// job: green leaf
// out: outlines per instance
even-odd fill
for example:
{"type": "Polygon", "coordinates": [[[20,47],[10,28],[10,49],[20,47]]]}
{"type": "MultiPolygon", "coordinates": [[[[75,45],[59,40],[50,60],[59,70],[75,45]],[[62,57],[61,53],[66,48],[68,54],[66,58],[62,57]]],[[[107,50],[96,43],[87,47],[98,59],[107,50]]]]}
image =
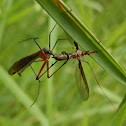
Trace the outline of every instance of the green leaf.
{"type": "Polygon", "coordinates": [[[48,120],[45,116],[40,110],[36,104],[34,104],[34,105],[30,110],[30,105],[34,102],[20,89],[22,88],[18,87],[18,84],[14,81],[12,79],[8,74],[6,71],[6,69],[5,71],[1,65],[0,66],[0,72],[1,74],[0,78],[0,82],[1,82],[13,93],[16,97],[29,111],[30,112],[35,116],[33,117],[37,117],[36,118],[40,123],[41,125],[48,126],[48,120]]]}
{"type": "Polygon", "coordinates": [[[96,51],[100,50],[98,53],[91,56],[94,60],[98,63],[111,75],[123,84],[126,85],[126,74],[119,64],[116,62],[114,58],[110,55],[102,44],[89,30],[74,14],[63,2],[64,1],[54,0],[36,0],[47,12],[67,33],[85,50],[88,51],[96,51]]]}
{"type": "Polygon", "coordinates": [[[126,95],[125,95],[123,100],[122,101],[116,114],[111,124],[111,126],[122,126],[123,122],[126,118],[126,95]]]}

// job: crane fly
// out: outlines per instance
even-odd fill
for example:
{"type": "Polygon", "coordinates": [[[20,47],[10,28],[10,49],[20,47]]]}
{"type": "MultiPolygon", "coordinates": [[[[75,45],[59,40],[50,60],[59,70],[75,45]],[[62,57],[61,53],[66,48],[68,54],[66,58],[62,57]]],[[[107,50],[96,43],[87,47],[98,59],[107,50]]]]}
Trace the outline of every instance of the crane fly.
{"type": "MultiPolygon", "coordinates": [[[[42,61],[44,62],[38,74],[37,76],[36,74],[36,80],[40,80],[38,79],[45,74],[47,71],[47,77],[50,78],[49,73],[49,63],[48,59],[49,60],[51,55],[53,55],[53,51],[56,45],[59,40],[65,40],[63,39],[58,39],[55,43],[51,51],[50,46],[50,42],[51,34],[54,29],[56,25],[55,25],[51,31],[49,35],[49,50],[48,50],[45,48],[41,49],[41,48],[37,42],[37,41],[35,40],[39,38],[31,38],[29,39],[34,39],[34,41],[37,45],[39,48],[41,50],[35,53],[25,57],[14,63],[10,68],[8,72],[11,76],[12,75],[16,73],[18,73],[21,77],[21,73],[29,66],[32,66],[30,65],[34,62],[42,62],[42,61]],[[44,70],[45,65],[47,66],[47,70],[41,75],[43,68],[44,70]],[[37,61],[35,60],[39,58],[43,59],[41,60],[37,60],[37,61]]],[[[27,40],[29,40],[28,38],[27,40]]],[[[23,41],[25,41],[24,39],[23,41]]]]}
{"type": "MultiPolygon", "coordinates": [[[[40,60],[36,62],[43,61],[44,61],[43,67],[44,65],[45,67],[46,62],[48,65],[48,58],[49,60],[51,53],[52,55],[51,51],[45,49],[45,48],[43,49],[42,49],[39,51],[35,53],[25,57],[14,63],[11,68],[10,68],[8,72],[9,72],[10,75],[12,75],[16,73],[18,73],[21,77],[21,73],[31,64],[38,58],[42,58],[44,60],[40,60]]],[[[41,72],[39,72],[38,77],[40,73],[41,72]]]]}
{"type": "Polygon", "coordinates": [[[21,77],[21,73],[29,66],[30,66],[36,76],[36,80],[39,80],[39,87],[37,96],[35,100],[31,106],[36,102],[39,94],[40,86],[40,81],[39,79],[46,73],[47,73],[47,77],[49,78],[53,75],[61,68],[66,64],[69,59],[77,59],[78,61],[78,66],[76,67],[75,76],[77,87],[80,95],[83,100],[87,100],[89,96],[89,89],[85,74],[82,66],[81,61],[88,63],[89,66],[93,74],[98,85],[101,89],[104,94],[109,102],[111,103],[114,108],[115,108],[111,102],[108,98],[103,90],[99,84],[91,67],[89,63],[80,59],[87,55],[88,55],[99,52],[97,51],[87,51],[79,50],[77,43],[65,32],[67,36],[67,39],[58,39],[55,43],[51,51],[50,46],[50,40],[51,34],[57,24],[53,27],[53,28],[49,34],[49,47],[48,51],[46,48],[41,49],[41,48],[37,42],[37,41],[35,40],[39,38],[31,38],[29,39],[34,39],[34,41],[39,48],[41,50],[35,53],[25,57],[14,63],[11,67],[8,72],[11,75],[18,73],[21,77]],[[67,53],[64,51],[60,54],[53,54],[53,51],[56,45],[59,40],[71,40],[69,41],[72,45],[74,42],[75,48],[76,46],[76,51],[72,53],[67,53]],[[39,72],[37,76],[36,74],[31,66],[32,63],[35,62],[42,62],[42,61],[44,62],[39,72]],[[62,61],[65,60],[65,62],[56,70],[49,76],[49,69],[55,65],[58,61],[62,61]],[[53,57],[56,61],[49,67],[49,62],[48,60],[50,59],[51,55],[53,56],[52,59],[53,57]],[[47,68],[47,70],[46,71],[42,73],[42,71],[46,64],[47,68]],[[38,60],[36,61],[37,58],[41,58],[43,60],[38,60]]]}
{"type": "MultiPolygon", "coordinates": [[[[66,63],[69,59],[77,59],[78,61],[78,65],[75,72],[75,77],[78,90],[80,95],[83,100],[87,100],[89,96],[89,89],[85,74],[82,66],[80,58],[84,57],[85,55],[89,55],[95,53],[97,53],[97,51],[89,52],[91,51],[85,51],[79,50],[77,43],[74,41],[74,45],[76,46],[76,51],[72,53],[69,53],[63,52],[60,54],[54,54],[52,58],[53,58],[58,61],[66,60],[65,65],[66,63]]],[[[54,72],[57,72],[64,64],[56,71],[54,72]]]]}
{"type": "MultiPolygon", "coordinates": [[[[30,39],[34,39],[34,41],[39,48],[41,50],[35,53],[25,57],[16,62],[12,65],[8,71],[9,74],[12,75],[16,73],[20,74],[18,75],[21,76],[21,73],[29,66],[30,66],[36,76],[36,80],[38,80],[39,82],[39,86],[38,93],[35,100],[31,106],[36,102],[39,95],[40,87],[40,81],[39,78],[42,77],[47,71],[47,77],[50,78],[55,72],[51,75],[49,77],[49,68],[51,68],[57,61],[49,67],[49,63],[48,59],[49,60],[51,55],[53,55],[53,51],[55,47],[59,40],[65,40],[63,39],[58,39],[55,43],[51,51],[50,46],[50,44],[51,34],[54,29],[55,28],[57,24],[53,27],[53,28],[49,34],[49,50],[48,50],[45,48],[41,49],[41,48],[37,42],[37,41],[35,40],[39,38],[30,38],[30,39]],[[41,69],[40,69],[38,74],[37,76],[33,69],[31,65],[34,62],[43,62],[41,61],[45,62],[42,65],[41,69]],[[47,66],[47,70],[42,74],[41,75],[43,68],[44,70],[45,65],[47,66]],[[41,58],[43,60],[40,60],[36,61],[37,58],[41,58]]],[[[25,41],[26,41],[26,40],[22,40],[25,41]]],[[[27,41],[28,40],[29,40],[28,38],[27,41]]]]}
{"type": "Polygon", "coordinates": [[[82,66],[81,61],[82,61],[88,64],[91,70],[98,85],[99,86],[103,93],[106,97],[109,102],[113,107],[116,110],[115,106],[112,103],[107,96],[102,88],[98,82],[92,69],[89,63],[85,61],[81,60],[81,58],[82,58],[86,55],[90,55],[94,53],[96,53],[99,51],[87,51],[79,50],[78,45],[66,32],[66,34],[69,41],[70,39],[70,43],[73,44],[73,42],[76,48],[76,51],[72,53],[69,53],[63,52],[60,54],[56,54],[52,56],[54,57],[51,57],[58,61],[66,60],[62,66],[53,73],[56,73],[64,64],[65,66],[66,62],[70,59],[77,59],[78,61],[78,66],[76,67],[75,76],[77,86],[79,93],[81,97],[84,101],[88,99],[89,95],[89,89],[85,74],[82,66]]]}
{"type": "MultiPolygon", "coordinates": [[[[69,53],[63,52],[60,54],[53,54],[53,51],[56,45],[59,40],[66,40],[64,39],[58,39],[54,45],[51,51],[50,46],[50,40],[51,34],[54,29],[56,25],[55,25],[51,31],[49,35],[49,50],[48,50],[45,48],[41,49],[41,48],[38,44],[36,40],[37,38],[30,38],[35,40],[34,41],[37,45],[39,48],[41,50],[35,53],[25,57],[14,63],[10,69],[8,71],[10,75],[17,73],[20,75],[24,70],[34,62],[40,62],[44,61],[40,70],[39,71],[38,75],[34,74],[36,75],[36,80],[39,80],[47,71],[47,77],[49,78],[57,72],[60,68],[66,64],[69,59],[77,59],[78,61],[78,67],[76,68],[75,77],[77,85],[78,90],[83,100],[87,100],[89,96],[89,89],[85,74],[82,66],[80,58],[84,57],[85,55],[89,55],[95,53],[97,53],[97,51],[93,51],[93,52],[79,50],[77,43],[74,40],[74,44],[76,48],[76,51],[72,53],[69,53]],[[62,61],[65,60],[65,62],[54,72],[49,76],[49,69],[55,65],[58,61],[62,61]],[[52,54],[53,57],[51,58],[54,58],[56,60],[49,68],[49,63],[48,59],[49,60],[52,54]],[[42,73],[42,71],[46,64],[47,68],[47,70],[46,71],[42,73]],[[38,60],[36,61],[37,58],[41,58],[43,60],[38,60]]],[[[72,38],[69,38],[67,35],[68,39],[70,39],[72,38]]],[[[36,98],[35,102],[37,100],[36,98]]],[[[33,105],[35,103],[34,101],[33,105]]],[[[39,95],[39,92],[38,93],[39,95]]]]}

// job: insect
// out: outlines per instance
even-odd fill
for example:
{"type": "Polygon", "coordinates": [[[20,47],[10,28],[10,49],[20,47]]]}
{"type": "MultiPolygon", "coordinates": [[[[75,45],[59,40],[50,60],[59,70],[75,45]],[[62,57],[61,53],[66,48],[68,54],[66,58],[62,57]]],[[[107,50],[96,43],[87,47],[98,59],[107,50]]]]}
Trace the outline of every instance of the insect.
{"type": "MultiPolygon", "coordinates": [[[[79,50],[77,43],[74,40],[74,44],[76,48],[76,51],[72,53],[69,53],[63,52],[60,54],[53,54],[53,51],[56,45],[59,40],[65,40],[63,39],[58,39],[54,45],[51,51],[50,46],[50,40],[51,34],[56,25],[55,25],[51,31],[49,35],[49,50],[45,49],[46,48],[41,49],[41,48],[38,44],[36,40],[39,38],[34,38],[34,42],[36,43],[40,50],[41,51],[39,51],[35,53],[25,57],[14,63],[11,68],[10,68],[8,72],[12,75],[16,73],[20,74],[19,75],[29,66],[32,68],[33,72],[34,72],[33,68],[31,66],[32,63],[35,62],[45,62],[42,65],[41,69],[39,71],[38,75],[34,74],[36,75],[36,80],[39,80],[47,71],[47,77],[49,78],[54,75],[57,71],[65,65],[69,59],[77,59],[78,61],[78,67],[76,69],[76,74],[75,76],[78,89],[79,93],[83,100],[87,100],[89,96],[89,89],[88,85],[84,72],[81,62],[81,60],[80,58],[84,57],[86,55],[91,55],[89,54],[97,53],[97,51],[93,51],[93,52],[79,50]],[[49,76],[49,69],[55,65],[58,61],[62,61],[65,60],[65,62],[56,70],[49,76]],[[51,58],[53,58],[56,60],[49,68],[49,63],[48,59],[52,56],[50,55],[54,56],[51,58]],[[42,73],[42,71],[46,64],[47,68],[47,70],[46,71],[42,73]],[[40,60],[36,61],[37,58],[41,58],[43,60],[40,60]]],[[[68,37],[68,39],[71,39],[69,36],[68,37]]],[[[36,98],[35,102],[37,100],[36,98]]],[[[39,90],[38,93],[39,95],[39,90]]]]}
{"type": "MultiPolygon", "coordinates": [[[[109,102],[113,107],[114,108],[115,108],[114,106],[107,96],[102,88],[98,82],[92,69],[89,63],[85,61],[81,60],[81,58],[82,58],[86,55],[90,55],[94,53],[96,53],[99,51],[91,51],[93,52],[80,50],[79,51],[78,44],[66,33],[68,40],[71,40],[69,41],[72,45],[74,42],[75,48],[76,46],[76,51],[72,53],[69,53],[63,52],[60,54],[54,54],[52,58],[53,58],[58,61],[66,60],[63,65],[56,70],[53,74],[55,74],[62,66],[66,64],[69,59],[77,59],[78,61],[78,66],[76,67],[75,76],[77,87],[80,95],[83,100],[86,101],[89,97],[89,89],[85,74],[82,66],[81,61],[82,61],[88,64],[91,70],[98,85],[106,97],[109,102]]],[[[52,65],[53,67],[53,64],[52,65]]]]}
{"type": "Polygon", "coordinates": [[[51,55],[53,55],[53,51],[56,45],[59,40],[64,40],[62,39],[58,39],[54,45],[51,51],[50,46],[50,42],[51,34],[54,29],[56,25],[55,25],[51,31],[49,35],[49,50],[48,50],[45,48],[41,49],[41,48],[37,42],[37,41],[35,40],[39,38],[31,38],[29,39],[34,39],[34,41],[37,45],[39,48],[41,50],[35,53],[25,57],[14,63],[10,68],[8,72],[11,76],[12,75],[16,73],[20,74],[18,75],[21,76],[21,74],[29,65],[30,67],[33,62],[42,62],[42,61],[44,62],[38,74],[37,76],[36,74],[36,80],[40,80],[39,79],[43,74],[41,76],[41,73],[43,69],[45,66],[46,64],[47,68],[47,71],[46,69],[47,75],[47,77],[50,78],[49,73],[49,61],[48,61],[51,55]],[[41,60],[39,60],[37,61],[35,60],[39,58],[43,59],[41,60]]]}
{"type": "MultiPolygon", "coordinates": [[[[23,58],[18,61],[17,61],[12,65],[8,71],[9,74],[12,75],[16,73],[20,74],[18,75],[21,76],[21,73],[29,66],[30,66],[36,76],[36,80],[38,80],[39,82],[38,94],[37,95],[35,100],[31,106],[36,102],[39,95],[40,87],[40,81],[39,78],[42,77],[47,71],[47,77],[50,78],[55,72],[51,75],[49,75],[49,71],[50,67],[52,67],[57,61],[49,67],[49,63],[48,59],[49,60],[51,55],[53,55],[53,51],[58,41],[63,40],[65,39],[58,39],[55,43],[51,51],[50,44],[51,34],[54,29],[55,28],[57,24],[53,27],[53,28],[49,34],[49,50],[48,50],[45,48],[41,49],[41,48],[37,42],[36,40],[39,38],[31,38],[29,39],[33,39],[37,46],[39,47],[40,51],[39,51],[35,53],[30,55],[23,58]],[[42,65],[41,69],[40,69],[38,74],[37,76],[33,69],[31,65],[34,62],[43,62],[41,61],[45,62],[42,65]],[[43,68],[44,70],[45,65],[47,66],[47,70],[42,74],[41,75],[43,68]],[[41,58],[43,60],[38,60],[36,61],[37,58],[41,58]]],[[[29,40],[28,38],[27,40],[29,40]]]]}
{"type": "MultiPolygon", "coordinates": [[[[66,62],[70,59],[77,59],[78,61],[78,65],[76,69],[75,76],[77,87],[80,95],[83,100],[87,100],[89,96],[89,89],[85,74],[81,63],[81,59],[79,59],[85,56],[85,55],[89,55],[95,53],[97,53],[97,51],[89,52],[91,51],[85,51],[79,50],[77,43],[74,41],[74,45],[76,46],[76,51],[72,53],[69,53],[63,52],[60,54],[54,54],[52,58],[53,58],[58,61],[66,60],[64,64],[58,69],[56,69],[58,70],[54,72],[56,73],[65,63],[66,65],[66,62]]],[[[86,62],[85,60],[84,62],[86,62]]]]}
{"type": "MultiPolygon", "coordinates": [[[[47,62],[48,65],[48,59],[51,57],[49,56],[53,53],[51,51],[47,50],[44,48],[39,51],[35,53],[25,57],[14,63],[11,68],[10,68],[8,72],[9,72],[10,75],[12,75],[16,73],[18,73],[21,77],[21,73],[31,64],[38,58],[40,58],[44,59],[40,61],[44,61],[44,66],[47,62]]],[[[34,41],[36,41],[35,38],[34,41]]],[[[39,74],[38,75],[39,77],[39,74]]]]}

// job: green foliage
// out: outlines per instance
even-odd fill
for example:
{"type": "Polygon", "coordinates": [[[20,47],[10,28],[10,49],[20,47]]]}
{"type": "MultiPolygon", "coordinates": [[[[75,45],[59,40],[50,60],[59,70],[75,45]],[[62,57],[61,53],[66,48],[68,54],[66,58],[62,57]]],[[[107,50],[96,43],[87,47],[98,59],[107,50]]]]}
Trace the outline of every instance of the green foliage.
{"type": "Polygon", "coordinates": [[[124,98],[122,101],[116,114],[112,122],[111,126],[122,126],[122,125],[126,118],[126,94],[124,98]]]}
{"type": "MultiPolygon", "coordinates": [[[[33,0],[27,1],[23,0],[21,1],[5,0],[0,2],[0,74],[0,90],[1,88],[0,97],[0,125],[9,125],[16,126],[17,124],[21,125],[34,126],[46,125],[77,126],[97,126],[115,124],[118,118],[118,122],[124,126],[126,125],[125,118],[125,114],[123,113],[126,109],[125,102],[120,106],[115,117],[116,111],[108,101],[97,85],[95,80],[88,65],[83,63],[84,68],[89,86],[90,91],[90,95],[88,101],[83,102],[80,97],[76,87],[74,75],[74,71],[76,67],[76,60],[70,61],[59,71],[51,79],[47,79],[46,75],[42,78],[42,82],[39,97],[36,103],[30,109],[30,105],[32,104],[36,97],[38,89],[38,82],[36,82],[35,77],[31,69],[29,67],[23,72],[21,78],[17,75],[12,76],[8,75],[7,71],[13,63],[21,58],[30,54],[34,53],[39,50],[32,40],[18,44],[17,43],[22,40],[33,37],[37,37],[40,36],[39,43],[42,48],[47,47],[48,49],[48,37],[49,31],[53,28],[55,23],[50,23],[50,16],[42,9],[38,3],[33,0]]],[[[121,64],[122,68],[126,69],[125,65],[126,43],[126,31],[125,10],[126,0],[117,1],[119,0],[103,0],[96,1],[82,0],[67,0],[66,3],[70,8],[81,20],[97,37],[118,62],[121,64]]],[[[125,86],[118,82],[107,73],[97,64],[90,57],[86,56],[84,60],[89,62],[92,68],[99,83],[102,87],[108,97],[117,109],[125,93],[125,86]]],[[[75,51],[74,47],[66,41],[62,41],[56,46],[55,53],[61,53],[62,51],[71,52],[75,51]]],[[[55,32],[58,32],[57,38],[66,38],[64,31],[59,27],[59,26],[55,26],[57,27],[52,34],[51,47],[53,47],[53,41],[55,44],[55,32]]],[[[42,64],[42,63],[32,64],[37,74],[42,64]]],[[[62,64],[60,63],[51,70],[50,69],[50,73],[62,64]]],[[[55,61],[51,61],[50,64],[53,62],[55,61]]]]}
{"type": "Polygon", "coordinates": [[[126,84],[126,74],[116,61],[115,61],[98,39],[90,32],[86,26],[81,23],[77,17],[73,14],[72,13],[68,7],[67,9],[67,5],[66,7],[63,2],[59,1],[57,2],[45,0],[37,0],[44,9],[48,12],[50,16],[52,16],[60,26],[76,41],[83,49],[92,51],[93,50],[97,50],[100,52],[96,55],[90,56],[94,59],[109,73],[122,83],[125,84],[126,84]]]}

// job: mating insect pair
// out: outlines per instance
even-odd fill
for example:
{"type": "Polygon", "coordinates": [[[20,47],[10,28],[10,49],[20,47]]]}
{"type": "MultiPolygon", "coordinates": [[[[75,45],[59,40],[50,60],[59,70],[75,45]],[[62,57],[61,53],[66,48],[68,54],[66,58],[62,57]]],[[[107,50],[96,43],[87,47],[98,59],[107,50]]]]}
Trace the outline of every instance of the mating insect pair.
{"type": "MultiPolygon", "coordinates": [[[[36,74],[36,80],[39,80],[47,71],[47,77],[49,78],[53,75],[68,62],[69,59],[77,59],[78,61],[78,66],[76,70],[76,74],[75,76],[78,89],[79,93],[83,100],[87,100],[89,96],[89,89],[88,85],[83,69],[81,62],[81,58],[85,56],[85,55],[89,55],[95,53],[97,53],[97,51],[90,52],[88,51],[79,50],[77,43],[74,40],[74,44],[76,48],[76,51],[72,53],[63,52],[60,54],[53,54],[53,51],[58,41],[62,40],[63,39],[58,39],[51,50],[50,46],[50,42],[51,34],[54,29],[56,25],[55,25],[53,29],[51,31],[49,35],[49,50],[45,49],[46,48],[41,49],[41,48],[38,44],[36,40],[38,39],[36,38],[32,38],[39,48],[41,50],[39,51],[38,52],[23,58],[13,64],[9,71],[8,71],[10,75],[16,74],[17,72],[20,76],[23,71],[24,70],[34,62],[44,62],[38,74],[37,76],[36,74]],[[55,65],[58,61],[63,61],[64,59],[64,63],[56,70],[50,75],[49,74],[49,69],[55,65]],[[56,61],[50,66],[49,65],[49,61],[48,61],[51,56],[52,54],[52,59],[53,57],[56,61]],[[42,73],[42,71],[44,68],[46,64],[47,69],[46,71],[42,73]],[[37,58],[41,58],[43,60],[36,60],[37,58]]],[[[89,63],[88,65],[90,66],[89,63]]],[[[86,63],[88,63],[87,61],[86,63]]]]}

